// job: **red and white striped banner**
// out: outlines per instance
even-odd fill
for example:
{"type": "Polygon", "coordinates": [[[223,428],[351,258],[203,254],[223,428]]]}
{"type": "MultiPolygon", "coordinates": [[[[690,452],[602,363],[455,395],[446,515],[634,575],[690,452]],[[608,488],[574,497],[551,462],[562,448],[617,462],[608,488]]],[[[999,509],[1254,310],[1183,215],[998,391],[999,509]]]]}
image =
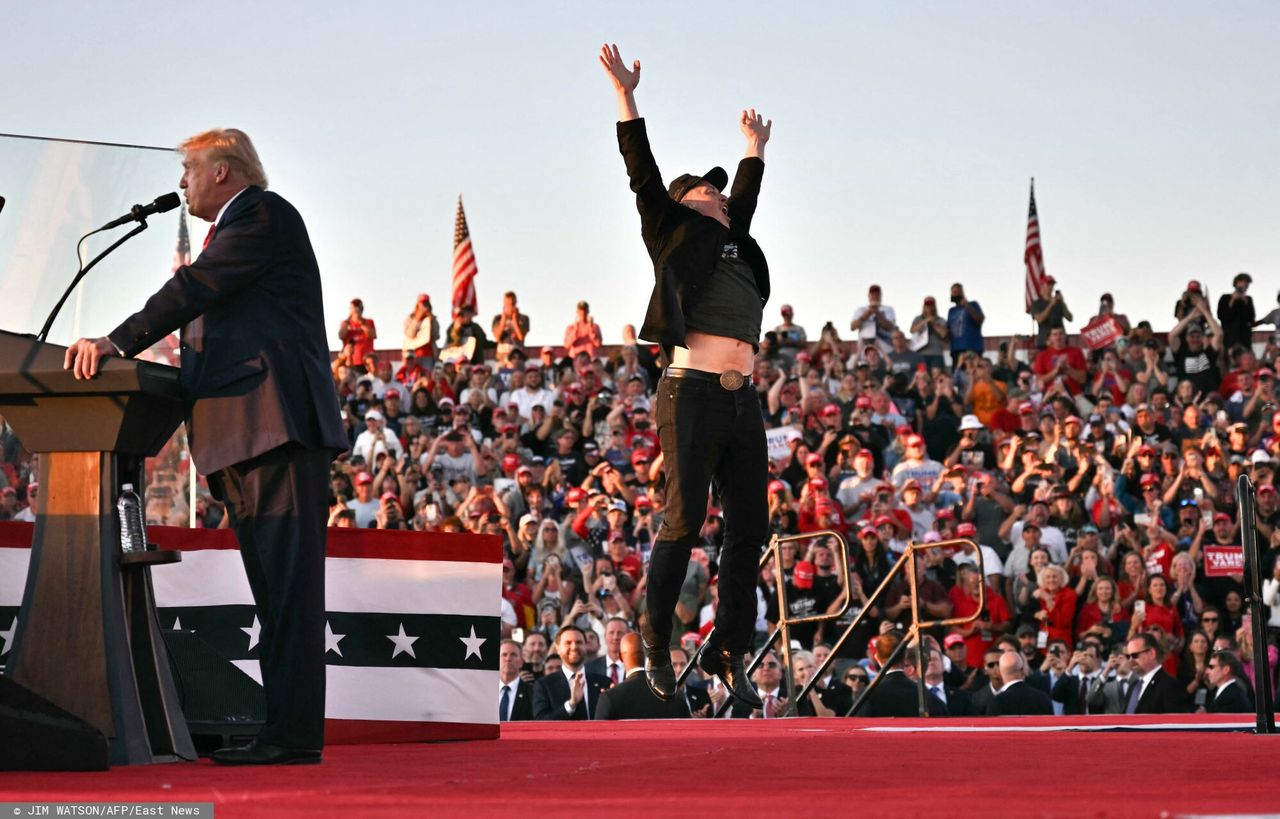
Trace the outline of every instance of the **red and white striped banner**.
{"type": "MultiPolygon", "coordinates": [[[[502,549],[499,537],[330,528],[326,564],[326,744],[493,738],[498,736],[496,705],[502,549]]],[[[181,562],[151,570],[161,628],[190,630],[253,678],[260,679],[257,660],[259,622],[232,531],[149,526],[147,538],[161,548],[183,551],[181,562]]],[[[0,522],[0,664],[11,646],[26,577],[33,525],[0,522]]]]}

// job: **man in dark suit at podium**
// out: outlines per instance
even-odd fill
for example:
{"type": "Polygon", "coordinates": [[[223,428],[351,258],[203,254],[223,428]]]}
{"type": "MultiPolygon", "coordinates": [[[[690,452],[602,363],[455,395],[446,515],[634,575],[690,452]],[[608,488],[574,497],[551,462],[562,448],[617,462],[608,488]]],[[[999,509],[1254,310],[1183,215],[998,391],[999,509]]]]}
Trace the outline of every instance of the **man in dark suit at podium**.
{"type": "Polygon", "coordinates": [[[348,449],[326,347],[320,274],[302,217],[287,201],[266,189],[266,174],[247,135],[234,129],[208,131],[184,141],[182,181],[190,214],[213,223],[200,256],[180,269],[137,311],[106,337],[78,340],[67,350],[66,365],[79,378],[93,378],[101,358],[111,355],[135,356],[182,326],[181,380],[189,399],[187,430],[192,457],[217,499],[225,501],[250,583],[261,628],[259,656],[267,704],[266,722],[252,745],[216,751],[213,760],[222,764],[296,764],[320,762],[324,728],[325,650],[324,565],[329,466],[334,454],[348,449]]]}
{"type": "Polygon", "coordinates": [[[684,698],[679,696],[669,701],[660,700],[650,689],[644,674],[644,652],[640,636],[636,633],[629,633],[621,638],[620,652],[625,668],[625,680],[602,693],[594,718],[598,720],[649,719],[669,719],[690,718],[690,712],[684,698]]]}

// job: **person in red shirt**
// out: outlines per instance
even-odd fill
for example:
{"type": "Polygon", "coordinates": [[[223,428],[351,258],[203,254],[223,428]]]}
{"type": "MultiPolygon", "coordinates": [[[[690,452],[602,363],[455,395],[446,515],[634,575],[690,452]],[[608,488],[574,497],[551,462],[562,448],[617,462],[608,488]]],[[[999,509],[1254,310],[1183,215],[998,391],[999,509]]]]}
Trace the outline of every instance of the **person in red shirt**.
{"type": "Polygon", "coordinates": [[[338,336],[344,348],[351,347],[351,365],[357,367],[362,366],[366,357],[372,355],[374,348],[374,342],[377,337],[375,323],[363,316],[364,305],[361,299],[356,298],[351,301],[349,316],[340,323],[338,336]]]}
{"type": "Polygon", "coordinates": [[[1178,613],[1170,603],[1168,582],[1164,576],[1154,573],[1147,578],[1145,600],[1144,606],[1135,606],[1129,633],[1130,640],[1137,633],[1156,627],[1160,628],[1164,633],[1180,639],[1183,633],[1181,619],[1178,613]]]}
{"type": "Polygon", "coordinates": [[[639,558],[637,558],[627,543],[626,536],[622,530],[612,530],[608,538],[608,554],[616,572],[628,575],[634,583],[638,583],[642,576],[644,567],[639,558]]]}
{"type": "MultiPolygon", "coordinates": [[[[1009,609],[1004,599],[987,583],[985,589],[985,615],[967,625],[953,627],[953,633],[963,636],[968,652],[977,652],[968,656],[983,656],[1000,634],[1004,632],[1011,618],[1009,609]]],[[[969,616],[979,609],[979,588],[983,581],[981,573],[975,564],[963,564],[958,567],[957,581],[948,594],[953,606],[952,617],[961,618],[969,616]]]]}
{"type": "Polygon", "coordinates": [[[534,604],[531,591],[526,584],[515,579],[514,562],[509,558],[505,558],[503,564],[503,583],[502,596],[510,603],[516,612],[518,625],[526,629],[531,629],[534,624],[534,604]]]}
{"type": "Polygon", "coordinates": [[[1173,557],[1176,552],[1175,547],[1165,539],[1166,532],[1154,521],[1148,528],[1148,545],[1142,549],[1148,575],[1162,575],[1166,577],[1171,575],[1173,557]]]}
{"type": "Polygon", "coordinates": [[[1077,635],[1080,640],[1090,636],[1100,637],[1107,645],[1117,641],[1120,630],[1114,624],[1126,625],[1128,619],[1127,611],[1120,603],[1118,586],[1111,577],[1101,576],[1095,580],[1090,589],[1087,602],[1081,607],[1077,620],[1077,635]]]}
{"type": "Polygon", "coordinates": [[[1079,395],[1083,387],[1086,375],[1087,365],[1083,354],[1079,348],[1067,346],[1067,333],[1061,328],[1055,328],[1049,333],[1048,346],[1037,355],[1033,363],[1032,371],[1036,375],[1046,400],[1056,391],[1064,390],[1072,396],[1079,395]]]}
{"type": "Polygon", "coordinates": [[[1068,585],[1069,578],[1065,569],[1055,565],[1048,565],[1041,570],[1038,580],[1040,585],[1032,592],[1032,597],[1039,601],[1039,609],[1034,615],[1041,623],[1041,630],[1047,632],[1049,642],[1060,640],[1065,643],[1070,651],[1074,643],[1073,627],[1078,599],[1075,590],[1068,585]]]}

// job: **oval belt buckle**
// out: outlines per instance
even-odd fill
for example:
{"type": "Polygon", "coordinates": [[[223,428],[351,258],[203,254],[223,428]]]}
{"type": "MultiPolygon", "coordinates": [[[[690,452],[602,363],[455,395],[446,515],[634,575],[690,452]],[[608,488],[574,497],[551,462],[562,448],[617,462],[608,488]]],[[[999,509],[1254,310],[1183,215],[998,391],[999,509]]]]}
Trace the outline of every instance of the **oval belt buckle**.
{"type": "Polygon", "coordinates": [[[730,369],[721,373],[719,379],[720,385],[726,390],[731,391],[735,391],[741,388],[745,381],[745,377],[743,373],[730,369]]]}

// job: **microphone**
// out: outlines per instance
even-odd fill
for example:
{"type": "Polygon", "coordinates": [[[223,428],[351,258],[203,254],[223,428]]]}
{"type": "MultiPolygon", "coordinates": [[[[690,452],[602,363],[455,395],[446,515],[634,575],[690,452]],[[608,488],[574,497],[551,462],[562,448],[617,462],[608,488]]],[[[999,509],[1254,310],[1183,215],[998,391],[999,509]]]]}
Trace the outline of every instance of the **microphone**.
{"type": "Polygon", "coordinates": [[[177,193],[171,192],[157,197],[150,205],[134,205],[130,212],[111,221],[102,226],[98,231],[107,230],[134,221],[142,221],[148,216],[158,213],[163,213],[178,207],[181,201],[177,193]]]}

